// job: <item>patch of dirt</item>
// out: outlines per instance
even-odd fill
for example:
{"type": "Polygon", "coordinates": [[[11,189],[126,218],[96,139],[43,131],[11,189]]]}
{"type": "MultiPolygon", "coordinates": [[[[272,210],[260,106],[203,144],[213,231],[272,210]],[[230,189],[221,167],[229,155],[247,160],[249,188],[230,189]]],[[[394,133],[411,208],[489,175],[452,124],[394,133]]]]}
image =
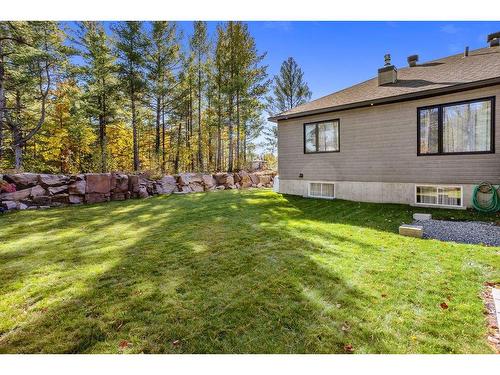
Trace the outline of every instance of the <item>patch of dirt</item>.
{"type": "Polygon", "coordinates": [[[496,315],[495,307],[492,295],[492,288],[500,288],[500,283],[485,282],[485,288],[481,294],[483,300],[485,305],[485,313],[487,321],[488,327],[487,341],[490,346],[497,354],[500,354],[500,330],[499,328],[500,322],[497,322],[496,315]]]}

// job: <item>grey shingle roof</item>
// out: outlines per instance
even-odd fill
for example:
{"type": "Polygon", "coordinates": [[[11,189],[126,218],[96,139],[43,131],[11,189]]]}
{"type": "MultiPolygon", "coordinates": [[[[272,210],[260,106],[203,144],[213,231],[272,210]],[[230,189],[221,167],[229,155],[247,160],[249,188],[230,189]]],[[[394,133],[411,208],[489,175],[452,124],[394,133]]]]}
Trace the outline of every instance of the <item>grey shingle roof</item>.
{"type": "Polygon", "coordinates": [[[500,83],[500,47],[488,47],[468,52],[470,56],[466,57],[461,54],[454,55],[418,65],[414,67],[406,67],[397,70],[398,78],[397,83],[379,86],[377,77],[312,101],[270,118],[273,121],[310,114],[357,107],[373,104],[379,104],[406,98],[415,98],[433,93],[437,93],[475,87],[485,83],[500,83]]]}

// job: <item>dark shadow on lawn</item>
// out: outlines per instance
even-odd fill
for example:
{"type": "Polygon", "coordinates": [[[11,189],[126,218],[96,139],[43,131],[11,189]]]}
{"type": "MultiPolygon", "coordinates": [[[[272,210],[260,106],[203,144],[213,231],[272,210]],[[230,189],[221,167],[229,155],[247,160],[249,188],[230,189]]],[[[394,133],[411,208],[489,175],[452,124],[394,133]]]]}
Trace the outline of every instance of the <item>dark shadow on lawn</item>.
{"type": "MultiPolygon", "coordinates": [[[[284,227],[261,226],[263,222],[278,222],[291,213],[313,218],[312,213],[304,213],[296,204],[285,204],[284,211],[278,210],[275,201],[266,195],[235,193],[232,200],[219,199],[218,193],[185,197],[156,198],[151,200],[60,210],[53,214],[61,218],[57,225],[59,230],[86,227],[68,240],[68,249],[62,260],[51,250],[58,241],[49,237],[44,242],[20,256],[32,258],[26,270],[16,269],[17,280],[36,271],[36,258],[42,250],[45,263],[62,261],[64,267],[73,267],[75,274],[90,264],[106,261],[108,255],[99,253],[85,254],[76,244],[89,235],[99,239],[101,229],[111,225],[126,224],[137,233],[134,243],[116,251],[119,255],[115,264],[97,276],[87,279],[85,291],[46,308],[39,309],[33,304],[30,319],[3,333],[0,339],[0,352],[32,353],[37,352],[81,353],[86,352],[120,352],[119,343],[125,339],[129,345],[125,351],[152,353],[270,353],[344,352],[344,346],[354,338],[372,342],[373,352],[389,351],[378,338],[363,325],[363,294],[340,275],[318,264],[311,256],[318,249],[318,245],[282,232],[284,227]],[[345,320],[354,317],[349,334],[340,329],[345,320]],[[100,220],[85,220],[89,211],[100,220]],[[263,199],[260,204],[251,199],[263,199]],[[235,230],[226,230],[231,225],[235,230]]],[[[70,278],[46,288],[58,292],[71,287],[70,278]]],[[[35,224],[33,231],[51,228],[45,224],[35,224]]],[[[9,263],[14,258],[2,255],[0,260],[9,263]]],[[[90,239],[89,249],[98,245],[90,239]]]]}

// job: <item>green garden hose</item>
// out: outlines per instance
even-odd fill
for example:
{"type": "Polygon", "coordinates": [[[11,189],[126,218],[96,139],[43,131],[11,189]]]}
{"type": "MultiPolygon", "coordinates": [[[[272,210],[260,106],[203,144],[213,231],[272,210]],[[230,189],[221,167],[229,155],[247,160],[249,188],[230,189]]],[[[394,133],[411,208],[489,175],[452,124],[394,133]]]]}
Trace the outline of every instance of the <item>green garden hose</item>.
{"type": "Polygon", "coordinates": [[[487,182],[482,182],[474,188],[472,201],[474,208],[478,211],[485,213],[490,213],[495,212],[500,210],[500,199],[498,191],[498,188],[487,182]],[[489,199],[485,201],[479,199],[479,193],[490,195],[489,199]]]}

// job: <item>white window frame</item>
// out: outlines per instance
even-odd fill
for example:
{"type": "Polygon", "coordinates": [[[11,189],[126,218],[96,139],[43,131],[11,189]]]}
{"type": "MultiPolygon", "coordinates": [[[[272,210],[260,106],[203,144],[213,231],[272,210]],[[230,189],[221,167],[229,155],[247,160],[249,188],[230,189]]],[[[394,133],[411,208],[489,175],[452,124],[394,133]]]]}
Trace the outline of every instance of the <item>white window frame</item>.
{"type": "Polygon", "coordinates": [[[432,206],[436,207],[457,208],[464,208],[464,190],[462,185],[453,185],[431,184],[415,184],[414,189],[414,200],[416,206],[432,206]],[[421,203],[417,202],[417,187],[431,187],[436,188],[436,193],[439,198],[439,189],[448,188],[460,188],[460,194],[461,194],[460,198],[461,206],[455,205],[450,205],[435,203],[421,203]]]}
{"type": "Polygon", "coordinates": [[[308,192],[307,196],[312,198],[327,199],[335,199],[336,191],[335,183],[330,181],[308,181],[308,192]],[[333,197],[329,197],[313,195],[311,193],[311,184],[314,184],[312,183],[324,184],[328,184],[333,185],[333,197]]]}

